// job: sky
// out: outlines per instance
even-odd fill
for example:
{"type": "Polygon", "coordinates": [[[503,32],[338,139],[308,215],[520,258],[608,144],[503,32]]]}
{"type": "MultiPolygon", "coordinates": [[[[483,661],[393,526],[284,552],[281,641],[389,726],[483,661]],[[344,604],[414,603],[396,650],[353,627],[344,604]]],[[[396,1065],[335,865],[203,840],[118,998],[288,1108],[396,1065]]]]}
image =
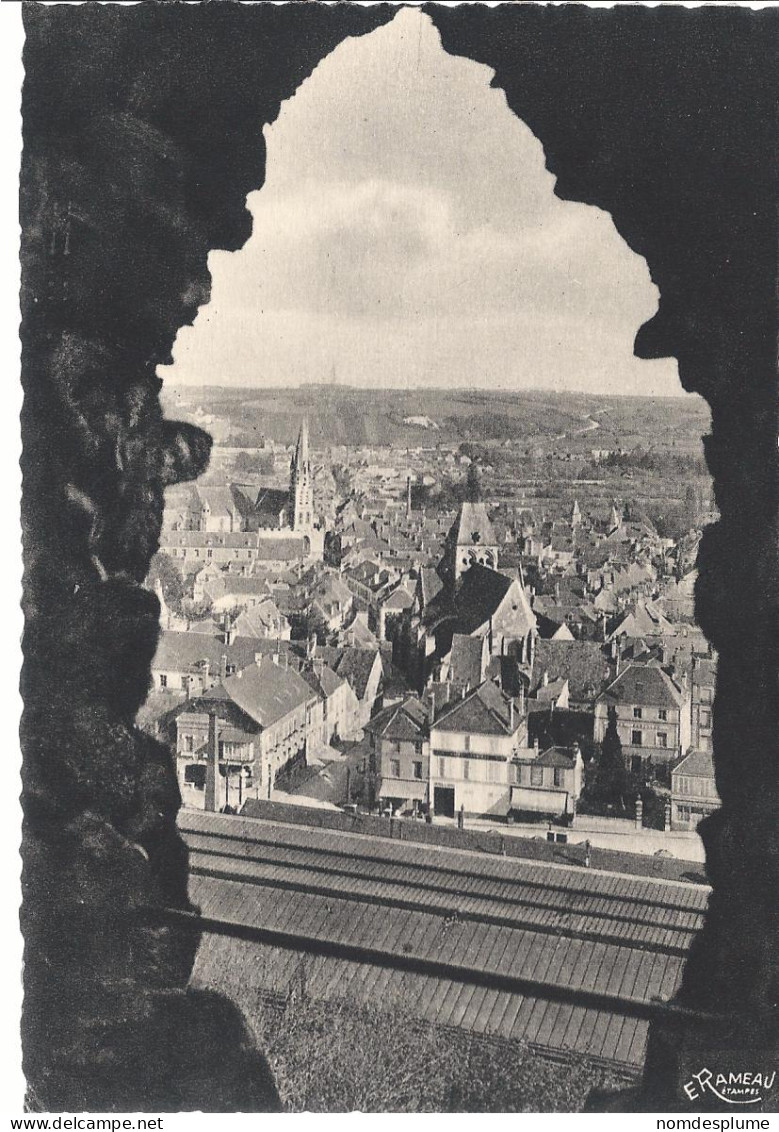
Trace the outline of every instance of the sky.
{"type": "Polygon", "coordinates": [[[587,205],[557,200],[540,141],[508,108],[503,91],[491,87],[492,69],[445,52],[429,15],[403,7],[390,23],[364,37],[345,39],[283,105],[276,121],[263,129],[267,148],[266,183],[247,197],[254,233],[239,252],[211,252],[212,295],[192,324],[179,330],[171,364],[158,370],[168,384],[273,387],[331,381],[364,387],[545,389],[658,396],[682,394],[674,358],[646,362],[633,357],[634,333],[656,311],[658,295],[645,262],[619,237],[608,213],[587,205]]]}

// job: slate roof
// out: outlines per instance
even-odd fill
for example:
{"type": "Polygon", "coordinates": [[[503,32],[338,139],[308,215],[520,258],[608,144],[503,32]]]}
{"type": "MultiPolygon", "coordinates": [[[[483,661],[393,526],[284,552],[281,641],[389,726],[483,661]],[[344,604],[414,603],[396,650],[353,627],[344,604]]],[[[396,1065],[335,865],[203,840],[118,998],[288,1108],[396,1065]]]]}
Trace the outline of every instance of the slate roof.
{"type": "Polygon", "coordinates": [[[263,657],[259,663],[255,663],[233,676],[227,678],[222,685],[225,693],[239,708],[265,729],[313,698],[311,687],[294,669],[277,664],[269,657],[263,657]]]}
{"type": "Polygon", "coordinates": [[[261,560],[270,561],[292,561],[298,558],[306,556],[309,552],[308,541],[305,537],[301,535],[284,538],[263,538],[261,534],[257,539],[257,552],[256,557],[261,560]]]}
{"type": "Polygon", "coordinates": [[[261,488],[257,494],[254,509],[261,522],[263,518],[274,519],[277,523],[280,515],[289,506],[289,499],[288,492],[274,488],[261,488]]]}
{"type": "Polygon", "coordinates": [[[535,766],[571,769],[575,768],[575,759],[566,747],[553,746],[544,751],[534,761],[535,766]]]}
{"type": "Polygon", "coordinates": [[[514,728],[511,727],[509,702],[495,684],[488,681],[454,704],[443,709],[432,725],[437,729],[474,734],[499,735],[513,735],[518,729],[522,720],[521,712],[514,710],[514,728]]]}
{"type": "Polygon", "coordinates": [[[480,638],[476,638],[457,633],[453,637],[450,658],[449,677],[452,682],[459,685],[467,685],[472,688],[477,687],[483,680],[482,664],[484,648],[484,641],[480,638]]]}
{"type": "Polygon", "coordinates": [[[443,588],[443,582],[437,571],[433,568],[424,567],[420,572],[420,584],[423,608],[427,606],[440,592],[443,588]]]}
{"type": "Polygon", "coordinates": [[[348,682],[324,663],[320,669],[311,669],[301,672],[302,677],[317,694],[321,694],[325,698],[331,697],[341,687],[348,682]]]}
{"type": "Polygon", "coordinates": [[[455,606],[459,631],[469,634],[487,622],[493,616],[514,584],[518,599],[516,611],[517,615],[517,635],[526,635],[536,627],[535,617],[531,609],[524,589],[513,579],[495,570],[476,564],[462,575],[455,597],[455,606]]]}
{"type": "Polygon", "coordinates": [[[226,645],[220,636],[209,637],[202,633],[165,631],[161,633],[156,652],[152,662],[152,670],[171,671],[187,671],[206,660],[210,663],[212,673],[218,671],[222,656],[226,654],[228,664],[241,668],[253,663],[260,642],[254,638],[236,636],[231,645],[226,645]]]}
{"type": "Polygon", "coordinates": [[[664,635],[673,635],[676,631],[674,626],[667,620],[660,610],[653,602],[639,601],[632,612],[628,613],[611,633],[609,638],[625,635],[631,637],[642,637],[664,635]]]}
{"type": "Polygon", "coordinates": [[[392,705],[382,711],[367,724],[365,730],[374,734],[378,737],[407,742],[417,742],[428,736],[428,710],[417,697],[410,697],[402,703],[392,705]]]}
{"type": "Polygon", "coordinates": [[[376,659],[379,654],[378,650],[346,646],[342,647],[318,646],[315,654],[321,658],[339,675],[347,679],[354,692],[360,700],[364,699],[369,681],[376,659]]]}
{"type": "Polygon", "coordinates": [[[683,775],[709,778],[713,780],[715,775],[712,752],[691,749],[673,770],[673,775],[683,775]]]}
{"type": "Polygon", "coordinates": [[[497,545],[497,539],[484,502],[465,501],[461,506],[459,513],[450,531],[449,538],[455,545],[471,547],[475,545],[492,546],[497,545]]]}
{"type": "Polygon", "coordinates": [[[538,638],[535,642],[531,680],[531,690],[538,688],[546,671],[551,681],[562,678],[568,679],[570,698],[574,701],[580,702],[592,700],[602,691],[613,675],[614,667],[609,661],[598,642],[553,640],[545,640],[538,638]]]}
{"type": "Polygon", "coordinates": [[[668,675],[658,666],[630,664],[597,699],[612,703],[623,703],[654,707],[662,707],[681,708],[684,699],[682,691],[668,675]]]}

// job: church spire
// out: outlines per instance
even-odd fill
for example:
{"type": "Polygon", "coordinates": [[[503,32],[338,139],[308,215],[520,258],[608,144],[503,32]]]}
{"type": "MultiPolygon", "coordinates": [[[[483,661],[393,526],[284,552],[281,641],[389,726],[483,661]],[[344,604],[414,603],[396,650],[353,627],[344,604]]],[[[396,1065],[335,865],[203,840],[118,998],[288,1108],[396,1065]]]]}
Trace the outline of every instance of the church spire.
{"type": "Polygon", "coordinates": [[[300,428],[296,449],[295,458],[296,467],[300,468],[305,462],[307,465],[309,458],[309,440],[308,421],[304,418],[300,428]]]}
{"type": "Polygon", "coordinates": [[[301,426],[295,451],[291,464],[290,491],[290,516],[292,529],[296,531],[311,530],[314,521],[313,508],[313,494],[309,455],[308,421],[304,419],[301,426]]]}

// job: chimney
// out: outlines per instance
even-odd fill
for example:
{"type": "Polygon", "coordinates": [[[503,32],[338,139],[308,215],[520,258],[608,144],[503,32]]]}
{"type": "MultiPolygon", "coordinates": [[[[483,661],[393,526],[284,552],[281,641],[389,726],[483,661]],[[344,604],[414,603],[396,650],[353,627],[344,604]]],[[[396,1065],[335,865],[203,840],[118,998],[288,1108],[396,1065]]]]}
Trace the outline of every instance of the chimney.
{"type": "Polygon", "coordinates": [[[509,723],[511,732],[513,733],[515,724],[515,705],[513,697],[509,700],[509,723]]]}
{"type": "Polygon", "coordinates": [[[227,675],[227,655],[223,653],[220,659],[219,678],[221,682],[225,680],[227,675]]]}
{"type": "Polygon", "coordinates": [[[435,689],[431,689],[430,698],[430,720],[431,724],[434,723],[436,716],[436,693],[435,689]]]}
{"type": "Polygon", "coordinates": [[[215,711],[209,712],[205,793],[205,810],[209,812],[216,812],[218,808],[218,795],[219,767],[217,729],[217,717],[215,711]]]}

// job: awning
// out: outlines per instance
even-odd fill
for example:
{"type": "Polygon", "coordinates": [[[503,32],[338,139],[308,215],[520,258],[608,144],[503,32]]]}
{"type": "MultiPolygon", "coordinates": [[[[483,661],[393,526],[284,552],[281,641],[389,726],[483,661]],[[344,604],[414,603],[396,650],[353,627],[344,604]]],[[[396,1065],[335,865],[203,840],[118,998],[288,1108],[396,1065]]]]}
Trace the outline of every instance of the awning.
{"type": "Polygon", "coordinates": [[[419,780],[408,780],[393,778],[380,780],[379,797],[399,799],[425,801],[427,797],[427,785],[425,781],[419,780]]]}
{"type": "Polygon", "coordinates": [[[559,790],[511,786],[511,793],[510,808],[522,811],[536,812],[548,814],[563,815],[568,812],[568,792],[564,790],[559,790]]]}

